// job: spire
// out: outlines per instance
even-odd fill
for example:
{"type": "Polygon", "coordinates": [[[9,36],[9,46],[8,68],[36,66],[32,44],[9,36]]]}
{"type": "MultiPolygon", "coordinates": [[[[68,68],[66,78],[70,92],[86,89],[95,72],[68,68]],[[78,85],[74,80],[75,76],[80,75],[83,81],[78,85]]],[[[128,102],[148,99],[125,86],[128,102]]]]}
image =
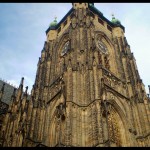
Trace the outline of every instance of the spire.
{"type": "Polygon", "coordinates": [[[24,77],[22,77],[21,80],[19,87],[19,88],[23,88],[24,77]]]}
{"type": "Polygon", "coordinates": [[[110,14],[112,15],[112,19],[115,19],[114,14],[115,13],[110,14]]]}
{"type": "Polygon", "coordinates": [[[21,98],[23,90],[24,77],[22,77],[21,80],[19,87],[17,91],[17,95],[16,100],[17,102],[21,100],[21,98]]]}
{"type": "Polygon", "coordinates": [[[35,89],[35,85],[33,85],[31,92],[31,96],[34,96],[35,89]]]}
{"type": "Polygon", "coordinates": [[[24,96],[27,96],[28,86],[26,86],[26,90],[25,91],[24,96]]]}
{"type": "Polygon", "coordinates": [[[13,93],[11,97],[12,101],[15,99],[16,95],[16,91],[17,89],[15,87],[13,93]]]}
{"type": "Polygon", "coordinates": [[[116,25],[121,25],[121,22],[117,19],[115,17],[113,13],[112,14],[112,18],[111,22],[116,25]]]}
{"type": "Polygon", "coordinates": [[[39,66],[41,63],[41,58],[39,56],[39,60],[37,65],[39,66]]]}
{"type": "Polygon", "coordinates": [[[46,50],[47,42],[46,40],[43,47],[43,48],[41,52],[44,52],[46,50]]]}
{"type": "Polygon", "coordinates": [[[26,109],[27,105],[26,107],[27,99],[27,94],[28,86],[26,86],[26,89],[24,95],[23,93],[23,97],[21,107],[22,111],[26,111],[26,109]]]}
{"type": "Polygon", "coordinates": [[[50,23],[50,27],[55,27],[57,24],[57,17],[55,17],[53,22],[50,23]]]}

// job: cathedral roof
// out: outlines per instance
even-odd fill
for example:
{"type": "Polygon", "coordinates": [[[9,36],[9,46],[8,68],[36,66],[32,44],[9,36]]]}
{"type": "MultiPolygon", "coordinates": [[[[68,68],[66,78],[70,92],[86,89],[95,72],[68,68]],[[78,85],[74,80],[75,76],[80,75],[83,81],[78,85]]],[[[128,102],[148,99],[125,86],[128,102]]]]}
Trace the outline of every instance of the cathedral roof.
{"type": "MultiPolygon", "coordinates": [[[[125,30],[124,26],[121,25],[121,22],[120,24],[116,24],[116,23],[110,21],[105,17],[103,15],[94,5],[94,3],[89,3],[89,7],[87,8],[91,9],[89,10],[96,14],[102,19],[107,22],[110,26],[114,27],[119,25],[123,30],[125,30]]],[[[46,35],[50,30],[54,30],[58,29],[62,22],[63,23],[67,18],[73,11],[73,9],[74,11],[73,6],[68,12],[57,25],[56,23],[55,26],[50,26],[46,31],[46,35]]]]}
{"type": "Polygon", "coordinates": [[[13,91],[15,87],[13,87],[13,86],[9,84],[4,81],[0,80],[0,90],[2,88],[3,84],[4,83],[5,83],[4,94],[2,98],[2,102],[7,103],[5,104],[10,104],[11,100],[11,97],[13,93],[13,91]]]}
{"type": "MultiPolygon", "coordinates": [[[[0,80],[0,90],[5,82],[4,92],[2,98],[1,102],[2,101],[4,103],[9,105],[11,102],[11,97],[13,93],[15,87],[12,85],[11,85],[8,83],[4,81],[0,80]]],[[[31,99],[30,98],[30,96],[28,93],[28,97],[27,100],[31,99]]]]}
{"type": "Polygon", "coordinates": [[[2,98],[2,102],[7,103],[5,104],[9,104],[11,100],[11,97],[13,93],[15,87],[13,87],[13,86],[9,84],[4,81],[0,80],[0,90],[2,88],[3,84],[4,83],[5,83],[4,94],[2,98]]]}

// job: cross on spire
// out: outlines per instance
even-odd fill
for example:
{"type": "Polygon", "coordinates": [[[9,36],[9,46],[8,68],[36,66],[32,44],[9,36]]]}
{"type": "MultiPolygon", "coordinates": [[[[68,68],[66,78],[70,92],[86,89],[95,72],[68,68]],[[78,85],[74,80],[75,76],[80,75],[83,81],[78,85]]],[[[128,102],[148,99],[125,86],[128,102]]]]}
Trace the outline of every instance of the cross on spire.
{"type": "Polygon", "coordinates": [[[57,21],[57,17],[55,15],[54,20],[57,21]]]}
{"type": "Polygon", "coordinates": [[[111,14],[112,18],[115,18],[113,11],[111,14]]]}

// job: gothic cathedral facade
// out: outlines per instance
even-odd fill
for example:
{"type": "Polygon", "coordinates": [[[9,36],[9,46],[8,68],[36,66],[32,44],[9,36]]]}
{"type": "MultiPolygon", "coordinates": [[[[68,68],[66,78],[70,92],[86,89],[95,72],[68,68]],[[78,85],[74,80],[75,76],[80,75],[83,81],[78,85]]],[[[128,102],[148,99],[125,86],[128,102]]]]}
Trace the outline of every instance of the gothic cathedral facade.
{"type": "Polygon", "coordinates": [[[139,75],[134,56],[124,34],[125,29],[117,19],[113,15],[112,22],[105,18],[101,12],[95,8],[94,3],[72,3],[72,7],[70,10],[58,24],[55,19],[46,32],[47,40],[41,53],[37,67],[37,72],[34,85],[31,92],[31,98],[27,101],[27,88],[23,94],[23,78],[22,78],[19,89],[14,91],[12,98],[12,102],[4,119],[1,131],[1,145],[4,147],[12,147],[44,146],[53,147],[57,146],[84,147],[115,147],[150,146],[150,101],[146,94],[145,88],[139,75]]]}

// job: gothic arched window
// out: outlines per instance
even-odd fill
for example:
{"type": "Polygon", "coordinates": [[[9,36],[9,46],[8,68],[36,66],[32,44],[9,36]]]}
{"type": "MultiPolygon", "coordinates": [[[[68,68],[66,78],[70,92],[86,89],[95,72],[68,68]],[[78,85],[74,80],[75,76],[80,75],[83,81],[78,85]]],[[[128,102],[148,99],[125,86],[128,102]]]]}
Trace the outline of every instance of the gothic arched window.
{"type": "Polygon", "coordinates": [[[61,55],[62,56],[63,56],[67,53],[70,48],[70,41],[69,40],[65,42],[62,48],[61,55]]]}

